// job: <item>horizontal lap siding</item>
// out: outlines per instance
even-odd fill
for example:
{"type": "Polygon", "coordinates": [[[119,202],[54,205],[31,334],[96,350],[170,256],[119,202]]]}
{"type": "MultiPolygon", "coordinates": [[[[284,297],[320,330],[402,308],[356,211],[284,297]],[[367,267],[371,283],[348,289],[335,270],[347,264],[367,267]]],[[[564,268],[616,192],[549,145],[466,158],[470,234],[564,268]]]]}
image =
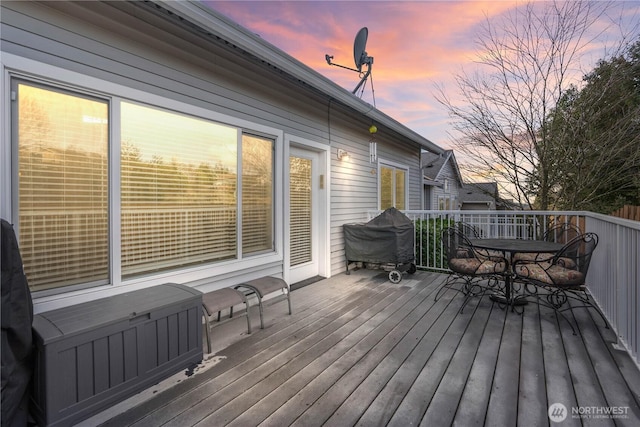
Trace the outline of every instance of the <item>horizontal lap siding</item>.
{"type": "MultiPolygon", "coordinates": [[[[247,64],[239,64],[234,56],[223,50],[215,53],[191,44],[197,37],[183,32],[179,37],[159,30],[111,7],[97,2],[72,4],[55,2],[38,7],[28,4],[9,4],[13,11],[3,7],[2,50],[73,71],[255,123],[297,133],[319,141],[326,133],[326,108],[314,93],[297,94],[286,87],[283,81],[270,74],[257,75],[247,64]],[[61,8],[65,13],[56,12],[54,8],[61,8]],[[65,14],[78,14],[78,19],[65,14]]],[[[218,275],[211,279],[203,279],[189,283],[205,291],[237,283],[241,275],[247,279],[269,275],[282,275],[283,263],[278,262],[218,275]]],[[[148,21],[155,22],[159,18],[143,14],[148,21]]],[[[279,218],[280,229],[284,222],[279,218]]],[[[121,7],[133,8],[122,3],[121,7]]]]}
{"type": "MultiPolygon", "coordinates": [[[[260,64],[249,62],[223,47],[213,47],[203,37],[175,28],[169,32],[154,27],[162,24],[165,18],[146,12],[144,8],[124,2],[106,4],[95,2],[52,2],[36,4],[21,2],[2,2],[2,51],[17,55],[248,121],[280,129],[286,133],[331,146],[330,156],[331,224],[331,256],[332,274],[344,270],[342,224],[366,220],[366,211],[377,208],[377,165],[369,162],[369,121],[311,89],[303,89],[298,83],[292,91],[292,84],[276,70],[268,70],[260,64]],[[346,149],[352,157],[346,162],[337,162],[337,148],[346,149]]],[[[421,177],[419,163],[419,147],[398,139],[396,134],[386,134],[381,130],[377,136],[379,157],[409,167],[409,208],[420,209],[421,177]]],[[[264,273],[279,274],[283,267],[266,266],[264,273]]],[[[230,282],[234,278],[224,277],[221,282],[230,282]]]]}
{"type": "MultiPolygon", "coordinates": [[[[358,123],[357,128],[345,132],[341,131],[349,125],[344,121],[344,116],[332,112],[331,118],[332,128],[332,157],[337,158],[337,147],[346,150],[350,155],[349,160],[333,161],[331,172],[332,179],[331,196],[332,215],[331,220],[331,255],[332,275],[344,271],[346,265],[344,247],[343,224],[348,223],[367,221],[367,211],[378,209],[378,163],[370,163],[369,143],[371,136],[367,129],[372,123],[349,118],[350,123],[358,123]]],[[[421,209],[421,191],[422,179],[420,169],[420,151],[418,147],[400,143],[382,130],[374,137],[378,144],[377,158],[409,167],[409,209],[421,209]]]]}
{"type": "Polygon", "coordinates": [[[313,139],[327,139],[327,107],[314,91],[294,92],[278,75],[263,72],[257,75],[254,67],[240,62],[231,53],[220,50],[215,52],[191,43],[204,43],[198,37],[184,32],[179,37],[146,25],[115,9],[96,2],[72,4],[52,2],[34,12],[35,18],[3,9],[3,50],[74,71],[242,119],[283,129],[287,132],[295,131],[313,139]],[[81,15],[82,22],[60,15],[60,22],[50,23],[51,12],[44,14],[49,5],[73,10],[81,15]],[[121,34],[116,34],[102,27],[117,29],[121,34]],[[132,27],[120,26],[119,22],[128,22],[132,27]]]}
{"type": "MultiPolygon", "coordinates": [[[[458,178],[456,171],[454,170],[452,161],[450,159],[444,166],[438,177],[439,183],[443,183],[446,178],[449,182],[449,189],[446,193],[443,186],[433,187],[432,196],[432,209],[440,209],[438,201],[440,196],[449,199],[454,197],[458,205],[460,202],[459,194],[461,190],[460,186],[461,184],[458,178]]],[[[450,209],[458,209],[458,206],[454,206],[450,209]]]]}

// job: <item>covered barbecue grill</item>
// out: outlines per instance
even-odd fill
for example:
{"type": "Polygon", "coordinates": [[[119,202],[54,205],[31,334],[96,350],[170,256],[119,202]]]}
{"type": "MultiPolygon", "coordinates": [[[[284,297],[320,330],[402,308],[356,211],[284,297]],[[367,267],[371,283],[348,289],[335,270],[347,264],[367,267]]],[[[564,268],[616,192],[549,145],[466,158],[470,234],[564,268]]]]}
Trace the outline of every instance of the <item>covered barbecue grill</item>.
{"type": "Polygon", "coordinates": [[[345,252],[347,263],[347,274],[349,274],[349,264],[353,262],[360,262],[382,264],[385,271],[389,271],[389,280],[394,283],[399,283],[402,279],[402,272],[406,271],[411,274],[416,271],[414,249],[415,234],[413,222],[404,214],[392,207],[388,209],[367,223],[347,224],[343,225],[345,245],[345,252]]]}

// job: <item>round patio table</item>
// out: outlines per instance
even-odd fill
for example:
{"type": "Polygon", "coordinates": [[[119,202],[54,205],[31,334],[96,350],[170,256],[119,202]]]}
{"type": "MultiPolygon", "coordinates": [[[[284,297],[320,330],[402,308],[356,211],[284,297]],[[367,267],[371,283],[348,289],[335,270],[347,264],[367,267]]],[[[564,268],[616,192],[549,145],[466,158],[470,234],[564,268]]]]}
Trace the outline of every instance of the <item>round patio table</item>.
{"type": "Polygon", "coordinates": [[[477,248],[498,251],[503,253],[507,263],[505,271],[503,274],[505,285],[505,295],[492,294],[491,299],[498,302],[512,306],[528,304],[526,299],[512,296],[512,290],[513,274],[512,265],[513,255],[517,253],[555,253],[562,249],[564,245],[560,243],[538,240],[511,239],[499,238],[488,238],[484,239],[470,239],[470,243],[477,248]]]}

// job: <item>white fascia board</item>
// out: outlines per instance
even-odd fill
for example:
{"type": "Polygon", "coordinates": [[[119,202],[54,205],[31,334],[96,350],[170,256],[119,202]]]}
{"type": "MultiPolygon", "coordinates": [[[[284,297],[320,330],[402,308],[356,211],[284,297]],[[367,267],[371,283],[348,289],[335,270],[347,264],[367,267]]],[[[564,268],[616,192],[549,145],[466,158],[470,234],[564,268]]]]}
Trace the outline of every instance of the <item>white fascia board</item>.
{"type": "Polygon", "coordinates": [[[388,128],[409,139],[424,149],[437,154],[444,153],[445,150],[426,138],[413,131],[351,93],[266,41],[223,15],[213,10],[200,2],[190,1],[160,0],[153,0],[157,4],[208,32],[224,40],[282,71],[369,118],[378,124],[388,128]]]}

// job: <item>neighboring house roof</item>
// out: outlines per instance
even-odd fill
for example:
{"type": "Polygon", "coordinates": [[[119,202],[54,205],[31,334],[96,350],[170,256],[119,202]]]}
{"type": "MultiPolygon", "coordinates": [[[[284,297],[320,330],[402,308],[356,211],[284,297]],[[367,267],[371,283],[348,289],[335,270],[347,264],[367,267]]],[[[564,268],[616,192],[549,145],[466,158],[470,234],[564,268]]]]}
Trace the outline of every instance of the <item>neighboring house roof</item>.
{"type": "Polygon", "coordinates": [[[495,203],[498,198],[498,187],[496,182],[487,182],[483,183],[466,183],[460,194],[460,203],[495,203]]]}
{"type": "Polygon", "coordinates": [[[461,185],[464,184],[453,150],[447,150],[439,154],[428,152],[423,152],[421,156],[421,166],[425,180],[424,179],[426,185],[434,185],[429,183],[431,182],[440,183],[441,174],[448,161],[450,162],[461,185]]]}
{"type": "Polygon", "coordinates": [[[187,21],[189,27],[201,36],[217,39],[227,42],[229,48],[237,49],[253,57],[266,66],[291,77],[292,81],[309,87],[371,119],[378,127],[383,126],[399,134],[424,149],[436,153],[443,153],[445,150],[426,138],[413,131],[322,75],[223,15],[213,10],[200,2],[192,1],[154,0],[154,2],[170,12],[187,21]]]}

